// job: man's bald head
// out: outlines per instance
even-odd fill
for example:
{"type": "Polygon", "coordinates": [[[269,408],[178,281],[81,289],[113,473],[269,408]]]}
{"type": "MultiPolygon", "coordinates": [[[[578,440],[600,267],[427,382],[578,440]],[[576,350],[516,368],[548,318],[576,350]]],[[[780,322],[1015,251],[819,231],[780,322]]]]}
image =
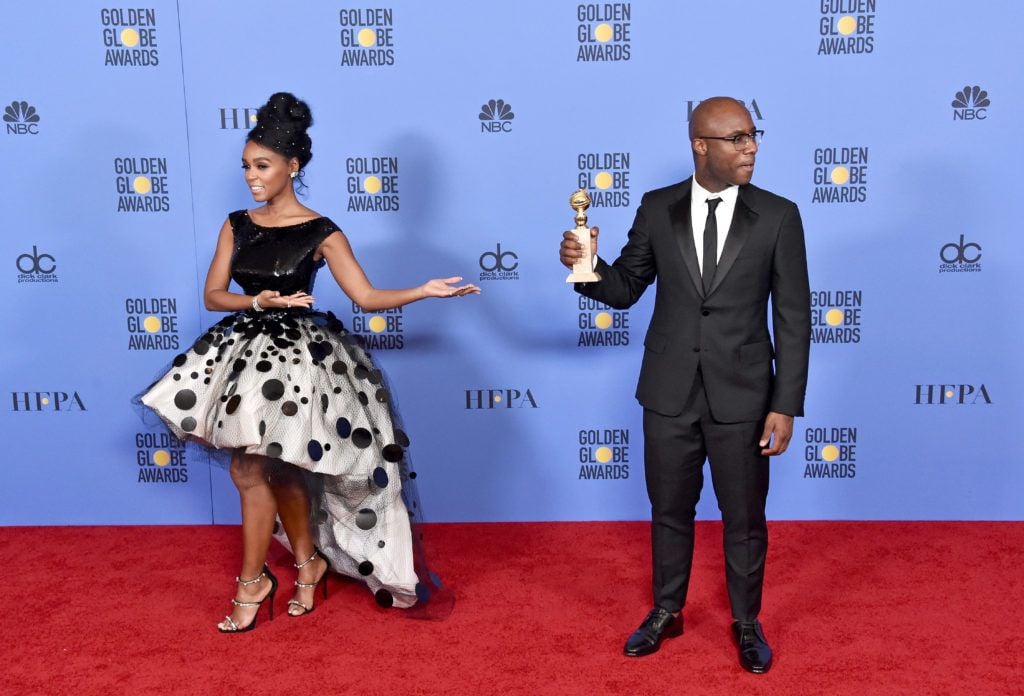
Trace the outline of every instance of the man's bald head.
{"type": "Polygon", "coordinates": [[[717,192],[729,186],[748,184],[752,177],[756,155],[758,149],[753,121],[749,112],[741,102],[729,97],[715,97],[702,101],[694,110],[690,118],[689,133],[696,181],[708,191],[717,192]],[[748,135],[743,144],[734,137],[748,135]]]}
{"type": "Polygon", "coordinates": [[[693,111],[690,118],[688,135],[691,141],[699,134],[708,135],[710,131],[723,116],[738,109],[742,113],[748,113],[742,103],[731,97],[718,96],[701,101],[693,111]]]}

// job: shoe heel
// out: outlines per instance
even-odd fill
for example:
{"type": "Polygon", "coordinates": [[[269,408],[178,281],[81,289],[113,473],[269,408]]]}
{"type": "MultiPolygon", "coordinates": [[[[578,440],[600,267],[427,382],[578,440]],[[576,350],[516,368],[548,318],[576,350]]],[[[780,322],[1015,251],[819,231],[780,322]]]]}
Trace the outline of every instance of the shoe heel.
{"type": "MultiPolygon", "coordinates": [[[[323,586],[322,592],[324,600],[328,599],[327,577],[330,572],[330,566],[329,561],[327,567],[321,579],[323,586]]],[[[326,556],[322,553],[318,547],[314,547],[315,553],[326,561],[327,561],[326,556]]]]}
{"type": "Polygon", "coordinates": [[[268,594],[267,599],[269,602],[268,610],[269,614],[269,620],[272,621],[274,617],[274,602],[278,585],[278,582],[276,578],[270,570],[268,566],[264,565],[264,572],[270,580],[272,585],[270,592],[268,594]]]}

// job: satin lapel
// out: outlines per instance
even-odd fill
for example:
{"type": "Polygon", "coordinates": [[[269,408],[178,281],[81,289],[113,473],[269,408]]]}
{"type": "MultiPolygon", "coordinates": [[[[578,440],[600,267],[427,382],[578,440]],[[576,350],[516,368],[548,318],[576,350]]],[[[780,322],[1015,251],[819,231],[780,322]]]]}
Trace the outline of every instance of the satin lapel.
{"type": "Polygon", "coordinates": [[[691,194],[690,183],[688,179],[684,184],[685,190],[681,198],[672,205],[669,211],[669,215],[675,238],[687,270],[698,294],[703,295],[703,289],[698,261],[694,244],[690,210],[691,194]]]}
{"type": "Polygon", "coordinates": [[[743,192],[741,188],[736,204],[732,220],[710,290],[708,294],[712,294],[722,283],[733,265],[744,245],[752,233],[759,215],[743,201],[743,192]]]}

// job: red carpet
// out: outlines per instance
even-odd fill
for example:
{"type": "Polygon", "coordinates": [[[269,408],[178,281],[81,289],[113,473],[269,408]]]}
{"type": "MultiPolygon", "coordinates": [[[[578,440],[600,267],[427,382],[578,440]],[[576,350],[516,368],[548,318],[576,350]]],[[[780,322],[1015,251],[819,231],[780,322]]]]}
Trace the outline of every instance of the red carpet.
{"type": "Polygon", "coordinates": [[[396,610],[381,610],[359,584],[335,578],[330,599],[304,620],[283,616],[294,572],[279,547],[270,556],[282,585],[275,619],[244,635],[223,636],[213,626],[228,611],[239,554],[238,529],[230,527],[0,528],[0,651],[0,693],[5,694],[418,694],[1024,694],[1024,662],[1017,623],[1024,594],[1024,523],[818,523],[772,522],[763,624],[777,657],[771,673],[759,677],[741,671],[731,643],[718,523],[700,523],[685,635],[664,644],[660,653],[636,660],[621,656],[622,643],[650,608],[648,526],[640,523],[500,524],[431,525],[426,529],[434,566],[458,595],[453,614],[444,622],[412,621],[396,610]]]}

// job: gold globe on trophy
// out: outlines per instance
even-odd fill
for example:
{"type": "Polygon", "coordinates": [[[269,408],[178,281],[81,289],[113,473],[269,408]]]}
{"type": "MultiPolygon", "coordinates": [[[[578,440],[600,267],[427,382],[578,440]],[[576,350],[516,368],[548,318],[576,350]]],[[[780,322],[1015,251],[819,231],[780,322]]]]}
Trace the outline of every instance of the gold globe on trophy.
{"type": "Polygon", "coordinates": [[[600,280],[600,275],[593,271],[593,257],[591,251],[590,229],[587,225],[588,218],[584,211],[591,206],[591,200],[588,193],[581,187],[571,195],[569,201],[570,207],[576,211],[575,218],[575,228],[571,231],[583,248],[583,256],[574,263],[571,274],[566,278],[566,283],[587,282],[595,282],[600,280]]]}

